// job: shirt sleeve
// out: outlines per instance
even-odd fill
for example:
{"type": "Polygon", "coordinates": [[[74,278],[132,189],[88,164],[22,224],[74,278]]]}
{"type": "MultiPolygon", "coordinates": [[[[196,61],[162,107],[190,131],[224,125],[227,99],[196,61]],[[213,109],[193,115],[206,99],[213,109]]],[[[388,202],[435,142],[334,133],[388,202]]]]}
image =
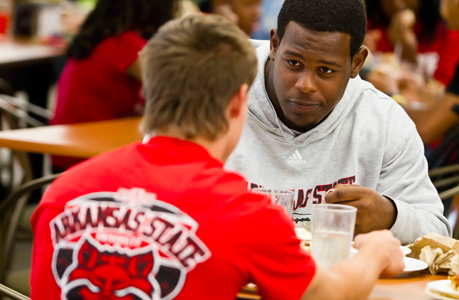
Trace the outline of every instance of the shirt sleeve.
{"type": "Polygon", "coordinates": [[[422,141],[412,121],[407,117],[402,109],[398,107],[390,113],[393,119],[389,121],[388,137],[386,143],[387,150],[377,189],[380,193],[392,199],[397,207],[397,218],[391,229],[392,233],[404,244],[412,243],[415,239],[428,233],[435,232],[447,236],[451,236],[451,229],[447,220],[443,215],[443,205],[439,196],[428,175],[427,168],[427,161],[424,155],[424,149],[422,141]]]}
{"type": "Polygon", "coordinates": [[[242,243],[239,248],[244,250],[241,256],[253,282],[257,285],[259,293],[263,299],[300,299],[313,278],[316,268],[314,260],[301,248],[300,242],[296,236],[293,222],[290,216],[279,206],[271,204],[268,198],[264,203],[255,203],[258,207],[262,206],[263,208],[255,213],[247,217],[243,223],[248,222],[240,227],[239,236],[244,236],[242,243]],[[258,223],[258,227],[253,225],[258,223]]]}

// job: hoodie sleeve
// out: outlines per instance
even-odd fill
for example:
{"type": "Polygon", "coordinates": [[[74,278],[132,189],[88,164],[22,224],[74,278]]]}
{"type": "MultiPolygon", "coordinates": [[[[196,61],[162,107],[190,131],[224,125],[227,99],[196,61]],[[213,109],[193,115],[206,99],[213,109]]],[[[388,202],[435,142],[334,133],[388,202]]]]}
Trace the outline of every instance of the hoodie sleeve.
{"type": "Polygon", "coordinates": [[[393,199],[397,209],[397,218],[391,230],[393,234],[401,240],[402,244],[410,243],[420,236],[433,232],[451,237],[451,230],[449,222],[443,215],[444,206],[428,175],[428,166],[424,154],[424,147],[414,125],[408,117],[400,115],[405,113],[397,107],[391,115],[394,120],[388,123],[387,139],[386,145],[396,145],[386,151],[377,190],[383,195],[393,199]],[[405,124],[401,124],[399,120],[406,120],[405,124]]]}

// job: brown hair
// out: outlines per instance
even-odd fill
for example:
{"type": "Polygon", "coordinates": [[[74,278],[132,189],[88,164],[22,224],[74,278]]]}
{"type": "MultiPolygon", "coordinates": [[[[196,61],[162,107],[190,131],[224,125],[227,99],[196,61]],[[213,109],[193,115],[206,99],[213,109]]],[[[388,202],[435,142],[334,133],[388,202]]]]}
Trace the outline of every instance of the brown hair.
{"type": "Polygon", "coordinates": [[[144,132],[149,133],[159,129],[165,129],[169,126],[177,127],[186,138],[190,139],[200,136],[213,140],[220,134],[226,132],[228,124],[225,115],[225,110],[230,100],[238,91],[242,84],[251,85],[257,72],[257,61],[254,49],[247,37],[239,28],[222,17],[214,15],[192,14],[169,22],[160,28],[155,36],[151,38],[141,53],[144,86],[146,99],[146,106],[142,125],[144,132]]]}

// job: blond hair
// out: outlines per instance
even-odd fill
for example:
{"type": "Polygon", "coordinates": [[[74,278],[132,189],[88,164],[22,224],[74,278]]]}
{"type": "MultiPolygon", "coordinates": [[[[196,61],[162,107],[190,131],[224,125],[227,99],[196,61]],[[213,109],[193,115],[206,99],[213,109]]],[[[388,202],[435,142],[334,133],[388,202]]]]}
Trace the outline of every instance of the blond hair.
{"type": "Polygon", "coordinates": [[[160,129],[166,129],[170,126],[177,127],[186,138],[191,139],[199,136],[213,140],[220,134],[227,130],[228,125],[225,115],[225,110],[230,100],[239,90],[242,84],[251,85],[257,72],[257,61],[254,49],[248,40],[247,35],[235,25],[220,16],[199,14],[192,14],[169,22],[160,28],[154,37],[150,39],[141,54],[146,105],[142,126],[144,132],[150,133],[160,129]]]}

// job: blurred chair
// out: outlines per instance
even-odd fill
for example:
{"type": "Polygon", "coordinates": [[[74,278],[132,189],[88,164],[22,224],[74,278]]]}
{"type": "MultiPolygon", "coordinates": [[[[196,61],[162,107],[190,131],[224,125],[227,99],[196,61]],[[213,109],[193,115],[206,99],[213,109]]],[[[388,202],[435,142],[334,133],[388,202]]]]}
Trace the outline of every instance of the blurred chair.
{"type": "MultiPolygon", "coordinates": [[[[0,94],[0,130],[8,130],[42,126],[46,125],[30,116],[30,112],[49,119],[51,115],[51,112],[35,105],[31,104],[24,100],[5,94],[0,94]]],[[[0,154],[0,170],[1,182],[5,190],[6,196],[14,187],[33,179],[33,171],[29,155],[23,152],[10,150],[3,148],[0,154]]],[[[0,197],[0,203],[2,197],[0,197]]]]}
{"type": "MultiPolygon", "coordinates": [[[[0,78],[0,94],[4,94],[10,96],[14,96],[15,92],[11,84],[2,78],[0,78]]],[[[6,195],[8,189],[4,186],[2,181],[0,179],[0,195],[6,195]]],[[[1,170],[3,165],[2,162],[2,157],[0,152],[0,177],[2,174],[1,170]]],[[[1,123],[1,116],[0,118],[0,131],[2,126],[1,123]]],[[[1,200],[2,196],[1,198],[0,196],[0,202],[1,200]]]]}
{"type": "MultiPolygon", "coordinates": [[[[4,189],[0,198],[0,282],[6,283],[8,287],[25,294],[29,293],[30,264],[32,241],[32,233],[30,225],[30,216],[37,204],[28,204],[29,195],[32,191],[36,191],[55,177],[32,180],[33,174],[29,154],[19,151],[14,151],[4,148],[0,151],[0,167],[1,183],[4,189]]],[[[46,125],[29,116],[30,111],[48,118],[51,113],[24,100],[11,96],[14,92],[9,88],[7,83],[0,81],[1,92],[7,92],[7,94],[0,94],[0,130],[19,129],[46,125]]]]}
{"type": "Polygon", "coordinates": [[[452,129],[445,134],[441,141],[439,145],[430,152],[427,156],[428,164],[430,170],[435,169],[440,167],[447,166],[453,164],[459,163],[459,127],[452,129]]]}
{"type": "Polygon", "coordinates": [[[40,107],[36,105],[32,104],[25,100],[6,94],[0,94],[0,106],[2,110],[9,114],[13,118],[15,118],[20,121],[10,122],[11,129],[15,129],[25,127],[31,127],[42,126],[47,125],[42,122],[37,120],[29,115],[33,113],[39,116],[48,120],[52,117],[52,112],[46,109],[40,107]]]}
{"type": "Polygon", "coordinates": [[[57,178],[60,174],[53,174],[44,177],[32,180],[14,189],[0,205],[0,282],[5,284],[9,287],[25,295],[29,295],[30,291],[29,283],[33,237],[30,228],[30,213],[27,212],[27,205],[30,194],[36,190],[46,187],[57,178]]]}
{"type": "Polygon", "coordinates": [[[433,183],[436,188],[443,203],[445,208],[444,214],[447,218],[451,225],[453,232],[453,237],[457,239],[459,238],[459,163],[452,165],[436,168],[429,171],[429,175],[433,183]]]}
{"type": "Polygon", "coordinates": [[[455,164],[446,166],[433,169],[429,171],[429,176],[437,190],[442,200],[447,200],[445,199],[451,198],[459,194],[459,164],[455,164]]]}
{"type": "Polygon", "coordinates": [[[23,300],[30,300],[30,298],[8,287],[2,284],[0,284],[0,296],[2,295],[7,296],[12,299],[23,300]]]}
{"type": "Polygon", "coordinates": [[[14,88],[11,85],[11,84],[2,78],[0,78],[0,94],[4,94],[10,96],[14,96],[15,92],[14,88]]]}

